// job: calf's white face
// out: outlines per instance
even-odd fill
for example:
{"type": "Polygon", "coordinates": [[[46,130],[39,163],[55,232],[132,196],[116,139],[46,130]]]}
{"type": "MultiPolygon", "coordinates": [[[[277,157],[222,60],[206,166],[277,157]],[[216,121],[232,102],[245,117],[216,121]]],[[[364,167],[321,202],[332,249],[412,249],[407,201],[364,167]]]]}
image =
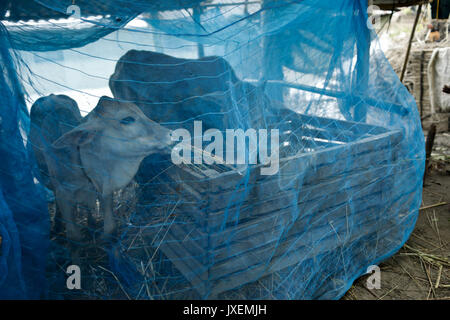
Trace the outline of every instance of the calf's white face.
{"type": "Polygon", "coordinates": [[[113,157],[128,158],[140,158],[156,152],[160,152],[172,143],[170,137],[170,130],[163,127],[146,117],[140,109],[134,104],[109,101],[105,103],[106,112],[100,112],[92,119],[96,123],[92,125],[102,127],[101,132],[98,132],[98,138],[101,140],[102,150],[108,153],[113,157]]]}
{"type": "Polygon", "coordinates": [[[146,117],[136,105],[114,101],[106,97],[102,97],[96,107],[87,117],[87,121],[64,135],[53,144],[56,148],[75,146],[79,147],[81,160],[84,170],[98,191],[105,195],[124,187],[131,181],[136,173],[143,158],[153,153],[160,152],[173,143],[170,138],[170,131],[146,117]]]}

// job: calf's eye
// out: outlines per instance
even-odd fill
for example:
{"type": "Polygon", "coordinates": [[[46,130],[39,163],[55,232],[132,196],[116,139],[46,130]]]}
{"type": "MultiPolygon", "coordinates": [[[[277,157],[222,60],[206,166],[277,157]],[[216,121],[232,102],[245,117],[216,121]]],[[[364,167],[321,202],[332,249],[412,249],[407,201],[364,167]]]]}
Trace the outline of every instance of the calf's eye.
{"type": "Polygon", "coordinates": [[[123,118],[120,122],[122,124],[127,125],[132,123],[136,121],[135,120],[133,117],[125,117],[127,118],[123,118]]]}

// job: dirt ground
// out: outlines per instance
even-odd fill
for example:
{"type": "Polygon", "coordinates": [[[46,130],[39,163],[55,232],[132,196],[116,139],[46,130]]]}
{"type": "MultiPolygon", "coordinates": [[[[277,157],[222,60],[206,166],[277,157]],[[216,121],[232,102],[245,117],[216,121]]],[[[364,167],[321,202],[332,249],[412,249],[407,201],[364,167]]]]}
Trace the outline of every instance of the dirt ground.
{"type": "Polygon", "coordinates": [[[433,170],[426,180],[423,190],[422,208],[420,212],[418,221],[412,234],[407,242],[398,253],[380,265],[381,273],[381,288],[369,290],[366,286],[368,276],[364,276],[358,279],[342,299],[347,300],[403,300],[407,299],[416,300],[439,299],[450,300],[450,175],[443,175],[433,170]],[[444,202],[448,204],[432,207],[444,202]]]}
{"type": "MultiPolygon", "coordinates": [[[[403,300],[410,299],[414,300],[439,299],[450,300],[450,161],[450,133],[439,133],[436,138],[432,154],[432,169],[425,182],[423,190],[422,206],[416,226],[407,243],[392,257],[380,265],[381,273],[381,288],[369,290],[366,285],[369,274],[358,279],[342,299],[347,300],[403,300]],[[445,202],[445,205],[437,205],[445,202]]],[[[414,13],[409,9],[405,9],[394,17],[385,32],[380,34],[382,47],[395,70],[399,72],[403,63],[405,49],[414,18],[414,13]],[[393,53],[395,48],[399,48],[400,55],[398,60],[393,53]]],[[[419,23],[416,34],[426,33],[427,18],[423,18],[419,23]]]]}

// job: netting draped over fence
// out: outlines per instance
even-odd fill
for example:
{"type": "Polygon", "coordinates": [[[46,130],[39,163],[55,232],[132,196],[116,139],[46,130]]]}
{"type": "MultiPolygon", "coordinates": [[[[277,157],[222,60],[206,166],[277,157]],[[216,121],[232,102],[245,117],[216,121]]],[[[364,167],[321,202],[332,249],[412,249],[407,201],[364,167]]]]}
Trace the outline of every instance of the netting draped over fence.
{"type": "Polygon", "coordinates": [[[22,133],[28,129],[29,119],[24,99],[24,92],[16,74],[17,70],[14,58],[9,51],[9,40],[5,29],[1,25],[0,34],[0,64],[2,71],[0,82],[0,92],[2,104],[0,111],[0,157],[1,161],[0,178],[0,234],[1,238],[0,259],[0,298],[37,298],[44,297],[46,282],[44,274],[48,244],[48,230],[49,218],[42,190],[38,189],[33,182],[31,163],[25,147],[22,133]]]}
{"type": "Polygon", "coordinates": [[[424,166],[424,141],[417,109],[413,98],[400,82],[380,49],[375,33],[368,26],[366,0],[214,1],[35,0],[20,8],[20,16],[31,18],[13,22],[5,15],[1,32],[0,139],[0,298],[90,298],[173,299],[203,298],[242,299],[335,299],[342,296],[356,278],[397,251],[407,239],[417,219],[424,166]],[[66,268],[71,265],[80,266],[82,290],[68,290],[66,268]],[[45,12],[46,20],[36,19],[36,6],[45,12]],[[71,5],[76,15],[62,19],[71,5]]]}

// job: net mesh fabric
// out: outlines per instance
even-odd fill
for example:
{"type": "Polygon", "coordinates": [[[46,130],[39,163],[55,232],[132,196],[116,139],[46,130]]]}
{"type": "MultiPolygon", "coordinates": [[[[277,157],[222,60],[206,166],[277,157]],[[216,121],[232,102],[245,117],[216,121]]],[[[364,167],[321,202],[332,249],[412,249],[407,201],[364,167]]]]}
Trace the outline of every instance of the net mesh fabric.
{"type": "Polygon", "coordinates": [[[382,52],[375,33],[367,27],[367,4],[364,0],[242,1],[75,1],[81,16],[65,18],[72,1],[34,0],[10,13],[22,18],[4,20],[1,32],[1,108],[0,233],[2,237],[0,297],[26,298],[219,299],[338,299],[367,268],[394,254],[408,238],[417,219],[424,166],[424,141],[415,100],[400,82],[382,52]],[[264,164],[207,163],[205,132],[212,128],[226,137],[227,130],[279,130],[279,169],[272,175],[261,174],[264,164]],[[165,130],[184,129],[192,135],[192,159],[199,156],[202,162],[175,164],[161,137],[165,130]],[[120,128],[135,120],[152,122],[152,151],[143,157],[130,137],[120,128]],[[105,195],[111,186],[115,233],[104,241],[105,195]],[[74,263],[81,267],[83,290],[67,290],[65,269],[74,263]],[[112,188],[121,173],[131,171],[138,157],[138,167],[125,186],[112,188]],[[55,148],[63,135],[73,136],[76,132],[76,145],[55,148]],[[201,122],[203,139],[196,145],[195,125],[201,122]],[[69,224],[78,226],[79,238],[69,236],[69,224]],[[71,209],[74,215],[70,222],[58,212],[71,209]],[[104,124],[92,134],[91,123],[104,124]],[[83,183],[82,193],[76,188],[83,183]]]}

